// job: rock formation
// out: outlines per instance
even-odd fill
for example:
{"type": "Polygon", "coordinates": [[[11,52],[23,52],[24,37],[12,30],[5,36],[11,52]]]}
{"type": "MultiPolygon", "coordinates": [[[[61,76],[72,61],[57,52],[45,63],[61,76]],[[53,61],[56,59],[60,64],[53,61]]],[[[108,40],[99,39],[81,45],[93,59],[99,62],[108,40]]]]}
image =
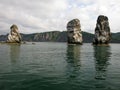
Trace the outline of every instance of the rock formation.
{"type": "Polygon", "coordinates": [[[12,43],[21,43],[21,36],[18,30],[18,29],[17,25],[15,25],[13,24],[10,28],[11,30],[8,36],[8,38],[7,42],[12,43]]]}
{"type": "Polygon", "coordinates": [[[68,43],[73,44],[82,44],[83,38],[82,40],[81,27],[79,19],[74,19],[70,21],[69,21],[67,25],[67,31],[68,43]]]}
{"type": "Polygon", "coordinates": [[[100,15],[97,20],[97,22],[95,30],[95,36],[93,40],[93,44],[108,44],[110,40],[111,36],[110,29],[109,25],[108,18],[107,16],[100,15]]]}

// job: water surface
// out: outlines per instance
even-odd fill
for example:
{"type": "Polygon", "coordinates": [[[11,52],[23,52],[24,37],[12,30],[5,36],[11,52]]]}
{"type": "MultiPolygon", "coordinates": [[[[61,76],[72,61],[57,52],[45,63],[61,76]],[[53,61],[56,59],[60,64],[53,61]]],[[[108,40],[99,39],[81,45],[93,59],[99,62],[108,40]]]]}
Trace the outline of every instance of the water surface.
{"type": "Polygon", "coordinates": [[[110,46],[93,46],[90,44],[83,44],[82,46],[78,45],[68,45],[65,43],[47,43],[40,42],[42,43],[35,43],[34,45],[30,43],[26,44],[18,45],[0,44],[0,90],[120,90],[120,51],[119,44],[110,44],[110,46]]]}

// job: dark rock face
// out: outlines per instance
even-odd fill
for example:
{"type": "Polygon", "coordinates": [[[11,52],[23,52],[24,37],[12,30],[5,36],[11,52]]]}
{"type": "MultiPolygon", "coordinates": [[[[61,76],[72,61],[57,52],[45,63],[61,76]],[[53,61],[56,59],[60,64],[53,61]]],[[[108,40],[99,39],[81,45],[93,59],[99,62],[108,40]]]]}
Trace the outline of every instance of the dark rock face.
{"type": "Polygon", "coordinates": [[[82,44],[83,41],[81,31],[81,27],[79,19],[74,19],[70,21],[69,21],[67,25],[67,31],[68,43],[73,44],[82,44]]]}
{"type": "Polygon", "coordinates": [[[109,25],[108,18],[107,16],[100,15],[97,20],[97,22],[95,30],[95,36],[93,40],[93,44],[108,44],[110,40],[111,36],[110,29],[109,25]]]}
{"type": "Polygon", "coordinates": [[[21,36],[18,30],[18,29],[17,25],[15,25],[13,24],[10,28],[11,30],[8,36],[8,38],[7,42],[12,43],[20,43],[22,39],[21,40],[21,36]]]}

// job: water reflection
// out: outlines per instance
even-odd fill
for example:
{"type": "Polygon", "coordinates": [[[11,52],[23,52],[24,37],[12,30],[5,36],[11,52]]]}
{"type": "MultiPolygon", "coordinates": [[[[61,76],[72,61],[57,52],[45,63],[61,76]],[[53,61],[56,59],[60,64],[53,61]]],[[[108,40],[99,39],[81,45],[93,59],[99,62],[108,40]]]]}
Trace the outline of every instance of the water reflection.
{"type": "Polygon", "coordinates": [[[95,64],[96,74],[95,78],[98,79],[102,80],[106,79],[106,76],[107,68],[109,64],[110,54],[111,54],[110,51],[110,46],[96,46],[95,45],[94,50],[95,64]]]}
{"type": "Polygon", "coordinates": [[[14,63],[18,60],[20,53],[20,45],[18,44],[13,44],[9,45],[10,47],[10,58],[12,63],[14,63]]]}
{"type": "Polygon", "coordinates": [[[76,77],[77,75],[78,70],[79,71],[81,65],[80,60],[80,45],[68,45],[67,48],[67,59],[66,60],[68,64],[67,67],[68,72],[67,70],[68,74],[69,72],[70,77],[76,77]]]}

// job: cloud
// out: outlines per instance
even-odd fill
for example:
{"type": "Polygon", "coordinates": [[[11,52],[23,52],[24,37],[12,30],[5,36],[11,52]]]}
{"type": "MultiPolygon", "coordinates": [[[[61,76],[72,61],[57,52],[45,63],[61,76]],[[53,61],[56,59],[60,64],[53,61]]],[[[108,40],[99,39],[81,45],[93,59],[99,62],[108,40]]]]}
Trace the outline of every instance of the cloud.
{"type": "Polygon", "coordinates": [[[0,32],[1,34],[10,32],[9,31],[9,27],[13,24],[17,24],[21,33],[28,33],[43,32],[48,31],[59,30],[61,31],[66,30],[66,25],[69,20],[76,18],[80,19],[81,25],[82,30],[94,33],[94,30],[96,23],[97,16],[102,14],[108,16],[110,24],[111,30],[113,32],[120,32],[118,31],[120,27],[119,25],[120,15],[120,8],[119,10],[120,5],[120,1],[118,0],[76,0],[19,0],[21,1],[15,0],[0,0],[0,8],[0,32]]]}

